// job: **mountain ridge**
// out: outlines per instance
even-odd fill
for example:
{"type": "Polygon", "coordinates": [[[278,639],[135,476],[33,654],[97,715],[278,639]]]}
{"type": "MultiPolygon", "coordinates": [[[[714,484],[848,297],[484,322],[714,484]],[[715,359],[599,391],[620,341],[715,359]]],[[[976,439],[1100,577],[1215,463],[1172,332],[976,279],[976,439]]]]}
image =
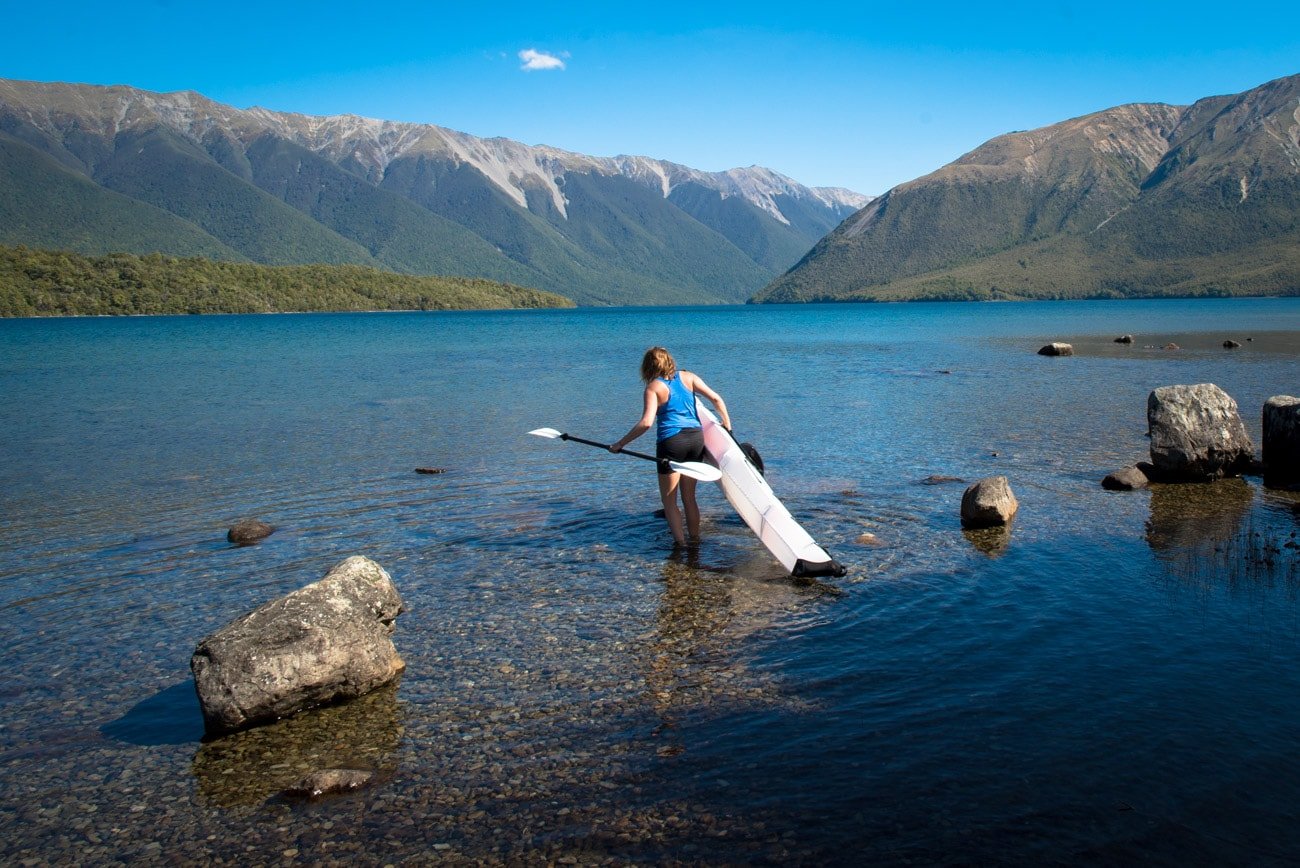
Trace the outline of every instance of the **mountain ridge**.
{"type": "MultiPolygon", "coordinates": [[[[214,242],[250,260],[277,263],[331,261],[406,272],[480,276],[560,292],[585,303],[690,303],[744,300],[870,198],[840,188],[810,188],[760,166],[711,173],[644,156],[595,157],[501,138],[483,139],[435,125],[370,119],[354,115],[318,116],[227,106],[190,90],[159,94],[123,85],[104,86],[0,80],[0,134],[48,156],[106,188],[169,211],[213,234],[214,242]],[[299,176],[305,165],[319,188],[306,190],[299,176]],[[140,142],[160,159],[153,165],[141,159],[140,142]],[[289,241],[276,245],[274,225],[283,225],[289,241]],[[236,231],[246,216],[257,233],[236,231]],[[299,216],[287,214],[267,198],[289,205],[299,216]],[[204,210],[199,200],[218,203],[204,210]]],[[[0,242],[40,246],[42,238],[0,223],[0,242]]],[[[164,238],[153,249],[171,253],[168,244],[164,238]]]]}
{"type": "Polygon", "coordinates": [[[1300,239],[1300,76],[1289,76],[1239,94],[1207,97],[1186,107],[1147,102],[1122,105],[1044,127],[995,137],[940,169],[889,190],[822,239],[797,264],[758,293],[753,300],[780,302],[922,298],[1104,297],[1181,292],[1188,294],[1300,292],[1292,278],[1292,250],[1300,239]],[[1270,249],[1278,267],[1265,268],[1248,257],[1270,249]]]}

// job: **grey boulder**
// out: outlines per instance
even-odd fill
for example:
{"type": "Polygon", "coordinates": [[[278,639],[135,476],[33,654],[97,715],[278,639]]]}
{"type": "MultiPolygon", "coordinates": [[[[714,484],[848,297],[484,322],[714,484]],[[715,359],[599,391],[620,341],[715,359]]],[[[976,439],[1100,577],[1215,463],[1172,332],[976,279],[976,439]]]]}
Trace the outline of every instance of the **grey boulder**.
{"type": "Polygon", "coordinates": [[[1018,510],[1018,502],[1005,476],[995,476],[982,479],[968,487],[964,493],[961,505],[961,520],[963,527],[970,529],[999,526],[1007,524],[1018,510]]]}
{"type": "Polygon", "coordinates": [[[1051,356],[1071,356],[1075,353],[1071,344],[1059,342],[1054,342],[1044,346],[1038,350],[1038,355],[1051,356]]]}
{"type": "Polygon", "coordinates": [[[1269,481],[1289,482],[1300,479],[1300,399],[1286,395],[1270,397],[1263,407],[1262,420],[1262,458],[1269,481]]]}
{"type": "Polygon", "coordinates": [[[268,603],[226,625],[199,643],[191,659],[191,668],[208,735],[221,735],[289,716],[302,710],[360,696],[396,679],[405,667],[390,638],[403,605],[389,574],[371,559],[353,556],[336,565],[324,578],[268,603]]]}
{"type": "Polygon", "coordinates": [[[1157,388],[1149,394],[1147,414],[1150,433],[1150,459],[1162,481],[1204,481],[1238,474],[1250,466],[1254,454],[1253,445],[1240,417],[1236,402],[1215,384],[1177,385],[1157,388]]]}

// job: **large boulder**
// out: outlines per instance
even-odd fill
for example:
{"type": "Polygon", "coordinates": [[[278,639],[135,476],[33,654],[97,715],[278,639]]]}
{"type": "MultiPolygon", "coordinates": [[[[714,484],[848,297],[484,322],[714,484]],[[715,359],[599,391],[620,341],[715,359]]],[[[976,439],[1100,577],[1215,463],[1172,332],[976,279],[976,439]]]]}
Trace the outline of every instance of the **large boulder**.
{"type": "Polygon", "coordinates": [[[963,527],[970,529],[1000,526],[1008,523],[1017,511],[1018,503],[1005,476],[995,476],[982,479],[968,487],[964,493],[961,505],[961,520],[963,527]]]}
{"type": "Polygon", "coordinates": [[[190,662],[207,733],[217,736],[292,715],[300,710],[360,696],[396,679],[405,667],[391,640],[395,620],[403,605],[388,573],[371,559],[357,556],[344,560],[321,579],[234,620],[199,643],[190,662]]]}
{"type": "Polygon", "coordinates": [[[1236,402],[1215,384],[1196,384],[1159,387],[1149,394],[1147,414],[1150,433],[1150,455],[1158,478],[1162,481],[1201,481],[1236,475],[1248,468],[1253,458],[1253,445],[1240,417],[1236,402]]]}
{"type": "Polygon", "coordinates": [[[1262,420],[1262,458],[1269,483],[1276,481],[1283,483],[1300,480],[1300,399],[1286,395],[1270,397],[1263,407],[1262,420]]]}

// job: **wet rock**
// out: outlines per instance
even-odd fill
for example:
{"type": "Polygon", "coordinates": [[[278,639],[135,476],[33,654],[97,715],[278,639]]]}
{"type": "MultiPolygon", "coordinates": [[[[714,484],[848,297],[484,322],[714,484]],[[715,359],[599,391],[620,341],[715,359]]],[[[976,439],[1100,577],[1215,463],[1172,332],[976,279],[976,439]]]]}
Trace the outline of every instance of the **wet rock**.
{"type": "Polygon", "coordinates": [[[1071,356],[1075,353],[1071,344],[1059,342],[1054,342],[1039,349],[1037,354],[1047,356],[1071,356]]]}
{"type": "Polygon", "coordinates": [[[1165,350],[1179,350],[1182,348],[1174,342],[1169,342],[1162,348],[1165,350]]]}
{"type": "Polygon", "coordinates": [[[1114,340],[1115,343],[1126,344],[1132,344],[1134,341],[1134,336],[1130,334],[1126,334],[1116,338],[1114,340]]]}
{"type": "Polygon", "coordinates": [[[238,545],[251,545],[271,535],[276,529],[272,526],[256,519],[249,518],[240,520],[229,529],[227,535],[228,542],[238,545]]]}
{"type": "Polygon", "coordinates": [[[931,475],[921,480],[921,484],[928,485],[936,485],[952,483],[962,483],[966,481],[960,477],[941,475],[931,475]]]}
{"type": "Polygon", "coordinates": [[[1233,349],[1241,347],[1241,343],[1231,339],[1225,340],[1222,344],[1224,348],[1233,349]]]}
{"type": "Polygon", "coordinates": [[[286,717],[304,709],[360,696],[394,680],[405,668],[392,643],[393,622],[402,609],[402,602],[386,570],[365,557],[351,557],[334,567],[323,579],[264,605],[222,627],[197,646],[190,663],[208,735],[220,735],[286,717]]]}
{"type": "Polygon", "coordinates": [[[315,799],[330,795],[334,795],[354,791],[370,784],[375,776],[374,772],[355,769],[323,769],[312,773],[283,791],[283,795],[295,798],[315,799]]]}
{"type": "Polygon", "coordinates": [[[447,469],[438,467],[419,467],[415,468],[415,473],[432,475],[445,473],[447,469]]]}
{"type": "Polygon", "coordinates": [[[1285,483],[1300,480],[1300,399],[1286,394],[1269,398],[1264,405],[1262,415],[1262,456],[1267,481],[1271,484],[1276,482],[1285,483]]]}
{"type": "Polygon", "coordinates": [[[1253,457],[1253,445],[1239,415],[1236,402],[1216,385],[1205,384],[1159,387],[1149,394],[1147,415],[1151,441],[1150,450],[1152,463],[1161,481],[1201,481],[1238,474],[1248,467],[1253,457]]]}
{"type": "Polygon", "coordinates": [[[967,488],[964,493],[961,505],[961,519],[963,527],[968,528],[994,527],[1007,524],[1018,510],[1018,503],[1005,476],[995,476],[982,479],[967,488]]]}
{"type": "Polygon", "coordinates": [[[857,537],[855,541],[857,544],[865,546],[882,546],[884,543],[874,533],[864,532],[857,537]]]}
{"type": "Polygon", "coordinates": [[[1125,491],[1134,490],[1146,487],[1150,482],[1148,476],[1135,464],[1109,474],[1102,481],[1102,487],[1108,490],[1120,490],[1125,491]]]}

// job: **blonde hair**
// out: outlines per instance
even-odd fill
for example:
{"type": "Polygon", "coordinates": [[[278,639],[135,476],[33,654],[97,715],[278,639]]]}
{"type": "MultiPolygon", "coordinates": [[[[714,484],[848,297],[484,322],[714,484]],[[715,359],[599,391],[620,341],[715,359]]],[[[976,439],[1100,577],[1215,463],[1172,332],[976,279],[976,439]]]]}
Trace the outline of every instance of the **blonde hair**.
{"type": "Polygon", "coordinates": [[[669,351],[663,347],[655,346],[647,350],[642,359],[640,370],[642,379],[647,383],[658,377],[669,379],[676,373],[677,369],[675,361],[669,351]]]}

